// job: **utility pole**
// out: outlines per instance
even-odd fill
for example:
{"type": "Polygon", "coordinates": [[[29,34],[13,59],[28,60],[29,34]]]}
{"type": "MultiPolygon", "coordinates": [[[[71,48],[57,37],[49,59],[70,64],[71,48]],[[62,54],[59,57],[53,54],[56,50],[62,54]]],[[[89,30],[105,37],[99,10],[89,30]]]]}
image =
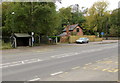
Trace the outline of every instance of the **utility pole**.
{"type": "Polygon", "coordinates": [[[14,22],[15,16],[14,17],[15,13],[16,12],[12,12],[13,18],[13,23],[12,30],[12,34],[14,32],[13,29],[15,28],[14,24],[15,20],[14,22]]]}
{"type": "MultiPolygon", "coordinates": [[[[12,14],[13,16],[13,20],[12,33],[12,37],[14,34],[14,30],[15,26],[14,22],[15,24],[15,15],[14,17],[15,13],[13,10],[12,14]]],[[[17,46],[17,42],[15,37],[13,37],[12,47],[13,46],[15,49],[17,46]]]]}
{"type": "Polygon", "coordinates": [[[79,4],[76,4],[77,8],[77,12],[79,13],[79,4]]]}
{"type": "Polygon", "coordinates": [[[31,30],[33,30],[33,1],[31,1],[31,30]]]}
{"type": "Polygon", "coordinates": [[[106,25],[106,40],[108,40],[108,24],[109,18],[107,16],[107,18],[106,22],[107,20],[106,25]]]}
{"type": "Polygon", "coordinates": [[[79,12],[79,4],[75,4],[77,5],[77,12],[79,12]]]}
{"type": "Polygon", "coordinates": [[[61,0],[55,0],[55,3],[57,1],[61,4],[62,3],[61,0]]]}

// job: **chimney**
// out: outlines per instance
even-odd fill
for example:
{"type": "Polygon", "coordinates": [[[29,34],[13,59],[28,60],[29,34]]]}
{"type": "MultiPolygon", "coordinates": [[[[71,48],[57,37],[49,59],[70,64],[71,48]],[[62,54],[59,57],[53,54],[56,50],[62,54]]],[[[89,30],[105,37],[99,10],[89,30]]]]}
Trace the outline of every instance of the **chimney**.
{"type": "Polygon", "coordinates": [[[70,25],[69,24],[66,28],[66,31],[68,37],[69,35],[69,29],[70,25]]]}

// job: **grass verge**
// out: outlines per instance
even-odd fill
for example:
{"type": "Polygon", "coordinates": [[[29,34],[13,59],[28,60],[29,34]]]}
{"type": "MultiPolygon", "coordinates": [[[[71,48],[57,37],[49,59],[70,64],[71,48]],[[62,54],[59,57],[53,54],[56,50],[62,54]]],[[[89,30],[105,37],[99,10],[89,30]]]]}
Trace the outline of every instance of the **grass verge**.
{"type": "Polygon", "coordinates": [[[11,43],[8,43],[0,42],[1,44],[0,48],[1,50],[4,49],[11,49],[12,47],[11,48],[11,43]]]}

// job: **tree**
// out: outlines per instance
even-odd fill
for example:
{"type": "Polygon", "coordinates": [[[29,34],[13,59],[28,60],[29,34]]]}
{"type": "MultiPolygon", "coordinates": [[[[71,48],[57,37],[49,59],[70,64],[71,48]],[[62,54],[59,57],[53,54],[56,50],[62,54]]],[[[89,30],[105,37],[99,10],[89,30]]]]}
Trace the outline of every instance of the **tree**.
{"type": "Polygon", "coordinates": [[[30,8],[27,8],[25,3],[21,2],[12,2],[10,6],[10,8],[11,9],[7,10],[6,14],[5,27],[8,28],[9,32],[10,30],[10,33],[20,32],[19,33],[25,32],[29,32],[30,28],[29,25],[30,27],[31,21],[30,23],[30,19],[29,15],[30,17],[29,12],[30,8]]]}
{"type": "Polygon", "coordinates": [[[59,10],[59,14],[63,25],[64,24],[69,24],[69,22],[70,22],[72,18],[71,9],[70,7],[64,8],[64,7],[60,9],[59,10]]]}
{"type": "Polygon", "coordinates": [[[120,13],[120,8],[113,10],[110,16],[110,23],[111,25],[109,30],[110,32],[110,36],[120,36],[120,19],[119,21],[120,13]]]}
{"type": "Polygon", "coordinates": [[[39,3],[39,5],[36,5],[34,8],[33,15],[34,19],[33,20],[35,25],[34,25],[36,28],[36,32],[48,35],[52,35],[56,33],[54,33],[55,28],[57,28],[59,26],[60,20],[56,11],[56,8],[54,3],[39,3]],[[38,27],[40,28],[37,28],[38,27]]]}
{"type": "Polygon", "coordinates": [[[83,25],[81,24],[85,22],[85,18],[81,12],[74,12],[76,13],[72,13],[72,17],[71,24],[76,24],[83,25]]]}
{"type": "Polygon", "coordinates": [[[61,8],[59,11],[59,15],[61,19],[61,23],[62,25],[60,29],[59,27],[59,31],[61,31],[62,33],[62,31],[66,26],[72,24],[70,25],[74,24],[76,24],[83,25],[81,24],[85,22],[85,17],[82,15],[85,13],[82,13],[86,11],[80,12],[78,11],[81,11],[77,9],[76,11],[72,11],[72,7],[68,7],[66,8],[61,8]]]}
{"type": "Polygon", "coordinates": [[[108,5],[108,3],[103,1],[101,2],[102,1],[96,2],[95,2],[92,7],[88,10],[86,18],[86,24],[85,22],[84,27],[85,25],[88,32],[89,30],[90,34],[95,34],[95,32],[99,32],[100,33],[105,30],[106,27],[105,27],[107,23],[106,24],[107,20],[108,16],[109,18],[109,13],[110,12],[106,11],[106,9],[108,5]]]}
{"type": "Polygon", "coordinates": [[[115,25],[111,25],[110,30],[109,28],[110,36],[119,36],[120,36],[119,34],[120,28],[120,26],[115,25]]]}
{"type": "Polygon", "coordinates": [[[5,27],[7,27],[11,33],[17,32],[22,33],[34,32],[40,34],[48,35],[52,35],[54,31],[55,28],[59,26],[59,17],[57,15],[55,4],[51,2],[39,2],[41,3],[37,2],[15,2],[10,5],[10,8],[6,13],[5,27]],[[13,16],[12,12],[16,13],[13,16]]]}
{"type": "Polygon", "coordinates": [[[0,8],[1,6],[0,10],[1,8],[0,14],[2,14],[2,26],[5,26],[6,14],[7,10],[11,9],[10,8],[11,3],[7,2],[4,2],[0,4],[0,8]]]}

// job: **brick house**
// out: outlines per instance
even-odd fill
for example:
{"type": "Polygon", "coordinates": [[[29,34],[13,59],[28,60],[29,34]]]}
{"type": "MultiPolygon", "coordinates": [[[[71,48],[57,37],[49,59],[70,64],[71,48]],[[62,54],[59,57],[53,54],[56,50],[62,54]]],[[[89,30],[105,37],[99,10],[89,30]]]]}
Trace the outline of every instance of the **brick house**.
{"type": "Polygon", "coordinates": [[[83,34],[82,28],[77,24],[73,24],[75,25],[69,25],[62,31],[64,32],[57,36],[61,36],[60,41],[61,42],[68,42],[68,37],[72,35],[78,36],[82,36],[83,34]]]}
{"type": "Polygon", "coordinates": [[[79,24],[75,24],[73,25],[69,25],[64,29],[62,34],[58,35],[60,36],[64,36],[77,35],[78,36],[83,35],[83,32],[81,27],[79,26],[77,25],[79,24]]]}

